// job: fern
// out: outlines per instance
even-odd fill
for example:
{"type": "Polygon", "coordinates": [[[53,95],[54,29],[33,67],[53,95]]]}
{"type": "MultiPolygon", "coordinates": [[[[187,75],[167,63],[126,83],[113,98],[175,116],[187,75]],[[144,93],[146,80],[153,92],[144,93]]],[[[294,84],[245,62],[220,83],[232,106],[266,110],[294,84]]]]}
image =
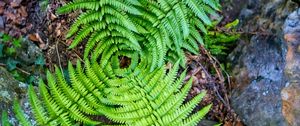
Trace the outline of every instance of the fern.
{"type": "MultiPolygon", "coordinates": [[[[145,73],[143,74],[131,74],[125,77],[117,78],[113,77],[109,77],[100,69],[94,69],[100,65],[96,64],[89,64],[89,61],[86,61],[86,67],[84,71],[78,62],[76,69],[69,63],[69,71],[71,83],[69,85],[64,78],[60,70],[57,67],[55,77],[49,72],[47,72],[47,77],[49,88],[47,88],[43,81],[40,81],[39,89],[40,97],[36,94],[33,86],[29,86],[29,97],[30,103],[33,113],[38,125],[74,125],[79,123],[96,125],[102,123],[90,119],[90,115],[103,115],[120,124],[133,125],[178,125],[183,122],[185,122],[181,125],[190,124],[196,125],[199,120],[209,111],[210,105],[204,108],[190,117],[188,117],[193,109],[205,95],[205,91],[198,95],[192,100],[183,105],[183,103],[192,84],[192,80],[183,85],[182,82],[185,77],[185,72],[176,80],[177,71],[179,67],[178,61],[166,76],[166,71],[164,68],[156,69],[152,72],[146,72],[147,70],[142,70],[138,73],[145,73]]],[[[22,111],[19,105],[15,103],[15,110],[17,117],[22,125],[30,125],[26,120],[22,111]]]]}
{"type": "Polygon", "coordinates": [[[8,117],[7,112],[3,111],[2,113],[1,120],[1,125],[4,126],[10,126],[10,124],[8,120],[8,117]]]}
{"type": "Polygon", "coordinates": [[[19,120],[20,124],[22,124],[22,126],[30,126],[30,124],[28,120],[26,118],[24,112],[21,107],[17,101],[16,99],[14,102],[13,109],[15,113],[16,118],[19,120]]]}
{"type": "MultiPolygon", "coordinates": [[[[152,65],[152,70],[156,67],[162,66],[167,56],[167,60],[174,62],[178,60],[170,60],[172,59],[181,59],[181,65],[185,66],[185,57],[182,49],[185,49],[193,53],[198,53],[198,48],[197,43],[203,44],[203,40],[198,30],[203,30],[204,25],[210,25],[212,24],[208,16],[210,14],[215,14],[215,10],[219,10],[220,5],[219,5],[218,0],[159,0],[155,1],[149,0],[103,0],[99,1],[95,0],[89,0],[85,1],[79,0],[74,0],[58,10],[59,13],[65,13],[77,10],[84,10],[71,27],[67,37],[76,36],[70,47],[73,48],[85,38],[89,38],[86,45],[84,57],[87,58],[93,48],[97,53],[93,59],[95,60],[103,54],[103,49],[108,48],[115,44],[122,43],[126,46],[126,49],[134,50],[140,53],[148,54],[151,53],[150,57],[151,57],[150,61],[152,65]],[[189,41],[194,38],[196,40],[189,41]]],[[[115,50],[121,50],[119,44],[115,50]]]]}
{"type": "Polygon", "coordinates": [[[207,28],[208,32],[209,33],[204,36],[205,45],[205,49],[206,47],[213,55],[218,56],[224,56],[226,57],[228,50],[229,52],[230,47],[234,45],[235,44],[234,42],[240,38],[240,34],[237,32],[236,31],[235,27],[238,25],[239,21],[240,20],[235,20],[232,22],[227,24],[221,29],[226,30],[224,31],[218,31],[217,29],[213,29],[218,25],[219,21],[214,22],[213,26],[207,28]]]}
{"type": "MultiPolygon", "coordinates": [[[[47,86],[41,79],[37,94],[32,86],[29,86],[29,100],[33,113],[38,125],[61,125],[65,126],[74,125],[106,125],[90,117],[95,116],[104,116],[118,124],[123,125],[134,125],[138,126],[149,125],[179,125],[185,126],[196,125],[210,109],[211,105],[207,106],[195,113],[191,114],[193,110],[205,95],[205,90],[189,101],[184,102],[192,85],[192,79],[185,84],[182,83],[186,75],[184,71],[177,80],[179,65],[184,66],[185,62],[185,58],[184,49],[194,53],[198,53],[198,43],[203,44],[202,36],[198,31],[206,32],[205,25],[212,25],[208,15],[215,13],[219,8],[218,0],[112,0],[74,0],[58,10],[59,13],[66,13],[78,10],[84,10],[73,24],[70,29],[66,37],[76,36],[69,48],[74,48],[81,42],[86,39],[87,41],[84,54],[84,66],[78,61],[75,67],[69,62],[68,67],[70,82],[65,79],[60,69],[55,68],[55,75],[47,71],[47,86]],[[121,69],[119,57],[125,56],[131,59],[129,66],[121,69]],[[174,67],[168,73],[164,67],[165,61],[169,61],[174,62],[174,67]]],[[[15,103],[15,107],[16,116],[23,125],[30,125],[26,120],[19,104],[15,103]]]]}
{"type": "Polygon", "coordinates": [[[124,123],[127,125],[134,125],[138,126],[143,125],[179,125],[182,121],[186,124],[196,125],[199,120],[208,112],[210,106],[205,107],[204,109],[196,114],[189,119],[188,116],[196,105],[198,104],[205,94],[205,92],[203,92],[198,95],[191,101],[183,105],[184,98],[185,99],[192,84],[192,79],[187,84],[183,85],[182,84],[183,79],[185,78],[185,74],[182,74],[178,80],[174,81],[175,79],[179,63],[177,62],[172,70],[165,76],[165,69],[157,69],[152,73],[146,76],[129,76],[129,80],[125,82],[128,84],[124,86],[118,85],[104,89],[108,94],[109,102],[120,106],[116,108],[112,108],[108,110],[102,109],[102,113],[110,119],[120,123],[124,123]]]}
{"type": "MultiPolygon", "coordinates": [[[[77,122],[88,124],[98,124],[101,122],[94,121],[88,118],[87,114],[95,115],[99,113],[93,109],[93,104],[96,104],[97,101],[91,97],[93,95],[83,91],[86,91],[82,83],[72,83],[74,89],[68,85],[62,76],[61,71],[56,68],[56,79],[52,74],[48,72],[47,77],[49,88],[49,90],[41,80],[39,87],[43,101],[45,108],[45,109],[40,105],[41,103],[32,89],[33,88],[29,88],[29,91],[31,102],[32,107],[35,114],[35,117],[40,124],[41,125],[47,125],[52,123],[56,124],[67,125],[73,125],[77,122]],[[49,114],[50,115],[46,115],[45,111],[46,109],[49,114]],[[80,87],[80,90],[76,90],[76,87],[80,87]],[[45,117],[50,117],[50,119],[46,119],[45,117]],[[37,105],[37,107],[34,106],[37,105]]],[[[74,72],[72,67],[70,67],[70,77],[72,81],[76,75],[74,77],[75,72],[74,72]]]]}

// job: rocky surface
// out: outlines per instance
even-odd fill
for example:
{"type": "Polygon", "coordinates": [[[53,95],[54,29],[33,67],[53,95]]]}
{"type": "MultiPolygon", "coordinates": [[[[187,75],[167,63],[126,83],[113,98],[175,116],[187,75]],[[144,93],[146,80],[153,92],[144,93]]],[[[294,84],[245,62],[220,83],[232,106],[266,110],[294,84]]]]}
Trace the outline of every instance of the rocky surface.
{"type": "Polygon", "coordinates": [[[14,79],[14,78],[5,68],[1,67],[0,68],[0,111],[2,114],[2,111],[8,111],[9,119],[10,122],[15,125],[17,124],[17,122],[12,109],[13,103],[15,99],[19,99],[18,100],[25,111],[24,112],[26,113],[26,117],[30,119],[33,125],[35,122],[32,118],[33,116],[30,110],[30,109],[27,96],[27,84],[20,82],[14,79]]]}
{"type": "Polygon", "coordinates": [[[12,105],[14,99],[17,98],[24,98],[26,95],[26,88],[24,88],[27,84],[22,83],[14,79],[6,69],[2,67],[0,67],[0,110],[7,110],[4,108],[10,108],[12,105]]]}
{"type": "Polygon", "coordinates": [[[229,57],[229,58],[233,65],[233,74],[236,85],[233,85],[233,90],[231,100],[233,108],[241,118],[246,125],[253,126],[261,126],[278,125],[283,126],[287,124],[283,115],[281,112],[282,106],[281,93],[280,95],[281,89],[285,86],[286,80],[284,74],[286,49],[287,47],[283,39],[283,34],[282,27],[286,18],[296,7],[296,5],[290,1],[282,0],[271,0],[267,1],[263,0],[245,0],[245,8],[241,10],[239,18],[241,22],[240,27],[242,31],[251,35],[244,36],[239,43],[238,46],[229,57]]]}
{"type": "Polygon", "coordinates": [[[284,37],[287,43],[288,47],[288,52],[286,56],[286,61],[285,74],[288,80],[288,82],[285,88],[281,92],[283,108],[282,106],[282,112],[288,123],[293,126],[299,126],[300,124],[300,119],[299,121],[300,113],[300,65],[299,67],[300,61],[300,32],[299,34],[300,28],[300,9],[298,9],[288,16],[288,17],[283,27],[284,31],[284,37]]]}

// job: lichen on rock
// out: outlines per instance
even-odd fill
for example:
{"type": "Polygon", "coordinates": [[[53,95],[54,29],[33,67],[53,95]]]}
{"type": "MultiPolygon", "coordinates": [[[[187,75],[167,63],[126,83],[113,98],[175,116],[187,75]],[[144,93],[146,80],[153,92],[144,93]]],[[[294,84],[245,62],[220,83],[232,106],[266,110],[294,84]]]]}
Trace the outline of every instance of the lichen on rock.
{"type": "Polygon", "coordinates": [[[24,111],[28,119],[31,120],[31,121],[33,125],[35,121],[31,118],[33,117],[30,109],[31,109],[28,102],[27,87],[28,85],[22,82],[17,81],[5,68],[1,67],[0,68],[0,113],[2,113],[2,111],[6,111],[8,110],[9,121],[13,124],[16,125],[17,123],[16,119],[14,116],[14,114],[12,108],[14,100],[17,99],[19,100],[21,105],[24,109],[26,111],[24,111]]]}

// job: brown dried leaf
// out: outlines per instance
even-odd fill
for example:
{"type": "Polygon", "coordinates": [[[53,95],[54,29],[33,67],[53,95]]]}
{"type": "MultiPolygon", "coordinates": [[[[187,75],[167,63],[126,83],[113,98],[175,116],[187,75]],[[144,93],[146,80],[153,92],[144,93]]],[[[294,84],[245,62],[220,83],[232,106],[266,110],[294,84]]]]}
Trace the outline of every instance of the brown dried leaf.
{"type": "Polygon", "coordinates": [[[52,20],[52,21],[56,19],[58,17],[56,15],[51,12],[50,13],[50,20],[52,20]]]}
{"type": "Polygon", "coordinates": [[[39,40],[36,35],[36,33],[34,34],[29,34],[28,38],[30,38],[28,39],[35,42],[39,42],[39,40]]]}
{"type": "Polygon", "coordinates": [[[22,17],[27,17],[28,15],[26,8],[27,7],[22,6],[18,9],[18,13],[20,13],[22,17]]]}

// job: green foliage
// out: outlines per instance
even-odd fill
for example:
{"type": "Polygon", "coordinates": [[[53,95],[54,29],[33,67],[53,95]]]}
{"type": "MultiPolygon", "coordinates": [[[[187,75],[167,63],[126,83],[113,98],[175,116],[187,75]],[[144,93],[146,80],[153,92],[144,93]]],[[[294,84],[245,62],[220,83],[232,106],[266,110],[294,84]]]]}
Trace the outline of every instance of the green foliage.
{"type": "Polygon", "coordinates": [[[16,99],[14,102],[13,109],[16,117],[19,121],[19,123],[23,126],[31,126],[31,125],[27,119],[26,118],[24,112],[21,107],[17,101],[16,99]]]}
{"type": "Polygon", "coordinates": [[[205,25],[211,25],[212,23],[208,16],[210,14],[215,14],[215,10],[219,10],[220,6],[217,0],[160,0],[156,1],[150,0],[96,0],[74,0],[58,10],[59,13],[65,13],[76,10],[84,10],[71,27],[67,36],[68,38],[75,35],[75,38],[69,48],[73,48],[79,44],[83,39],[88,38],[85,50],[84,58],[87,58],[91,51],[98,52],[93,57],[93,61],[100,57],[104,57],[108,54],[112,54],[110,48],[113,48],[115,52],[118,50],[132,50],[140,54],[144,57],[148,57],[152,70],[156,67],[160,67],[164,64],[164,60],[176,62],[179,58],[183,67],[185,64],[185,58],[184,51],[185,49],[193,53],[198,53],[198,43],[204,44],[199,30],[205,32],[206,34],[205,25]]]}
{"type": "MultiPolygon", "coordinates": [[[[91,64],[86,60],[85,69],[83,69],[78,61],[76,69],[69,63],[68,69],[71,83],[68,83],[63,76],[63,73],[56,67],[55,76],[47,71],[48,88],[41,80],[39,87],[39,97],[32,86],[29,87],[29,100],[35,118],[38,124],[42,126],[47,125],[58,125],[71,126],[79,123],[92,125],[101,124],[100,122],[90,119],[90,115],[103,115],[116,122],[123,125],[135,125],[139,126],[144,125],[196,125],[201,118],[209,111],[210,105],[205,107],[201,110],[191,115],[192,111],[201,100],[205,94],[205,92],[200,93],[190,101],[186,103],[183,103],[192,85],[192,80],[189,80],[187,84],[182,84],[185,77],[185,72],[176,80],[177,71],[179,67],[179,62],[175,64],[172,70],[166,74],[165,68],[156,69],[152,72],[146,72],[147,70],[140,71],[139,73],[131,74],[125,77],[115,78],[101,69],[96,69],[100,64],[91,64]]],[[[21,124],[29,125],[24,116],[18,104],[15,104],[15,111],[21,124]]]]}
{"type": "MultiPolygon", "coordinates": [[[[29,100],[33,113],[38,125],[61,125],[65,126],[80,125],[105,125],[104,123],[93,119],[94,116],[104,116],[119,125],[133,125],[137,126],[152,125],[188,126],[195,125],[200,121],[209,110],[211,105],[206,106],[199,111],[192,113],[193,110],[205,95],[205,90],[189,101],[185,101],[189,91],[192,86],[192,79],[183,85],[186,73],[178,74],[179,65],[185,66],[185,58],[184,51],[187,50],[193,53],[198,53],[198,43],[203,44],[203,40],[200,31],[207,34],[206,26],[212,25],[209,15],[214,13],[220,6],[217,0],[160,0],[156,1],[150,0],[74,0],[58,10],[59,13],[65,13],[78,10],[83,10],[71,27],[67,36],[68,38],[75,36],[73,41],[69,48],[74,48],[81,42],[86,39],[87,41],[84,54],[84,67],[79,61],[75,68],[70,62],[68,65],[68,78],[64,77],[64,73],[60,69],[56,67],[54,75],[47,71],[47,85],[41,80],[39,86],[39,94],[34,90],[33,86],[29,86],[29,100]],[[120,57],[127,57],[131,60],[129,66],[124,68],[120,67],[120,57]],[[175,64],[172,69],[167,71],[164,66],[166,61],[171,61],[175,64]]],[[[19,105],[16,108],[17,116],[21,124],[27,125],[19,105]]]]}
{"type": "Polygon", "coordinates": [[[4,55],[13,56],[15,56],[16,52],[16,50],[20,48],[21,47],[22,37],[18,38],[13,38],[13,37],[9,35],[4,33],[0,33],[0,57],[4,57],[4,55]]]}
{"type": "Polygon", "coordinates": [[[32,43],[22,37],[16,38],[4,33],[0,33],[0,64],[4,65],[14,77],[16,79],[23,82],[33,82],[33,80],[32,76],[38,75],[40,72],[38,71],[44,71],[45,61],[43,54],[39,54],[34,56],[30,58],[35,60],[33,61],[24,60],[25,58],[23,57],[26,52],[26,56],[27,55],[32,55],[27,53],[35,53],[34,51],[30,50],[29,50],[32,43]]]}
{"type": "Polygon", "coordinates": [[[43,56],[44,55],[39,55],[41,56],[38,56],[35,62],[35,65],[38,65],[42,66],[46,64],[45,61],[45,60],[43,56]]]}
{"type": "Polygon", "coordinates": [[[46,11],[47,8],[49,4],[49,0],[39,0],[39,4],[42,10],[45,11],[46,11]]]}
{"type": "Polygon", "coordinates": [[[209,33],[204,36],[205,48],[207,48],[213,55],[217,56],[221,56],[226,57],[228,50],[229,52],[229,47],[230,47],[235,44],[234,42],[241,37],[239,33],[236,33],[235,27],[238,25],[239,21],[238,19],[236,20],[225,25],[222,29],[224,31],[217,31],[221,29],[215,29],[219,22],[220,21],[216,21],[212,27],[209,27],[207,28],[208,32],[209,33]]]}
{"type": "Polygon", "coordinates": [[[7,112],[3,111],[2,113],[1,120],[1,125],[4,126],[10,126],[10,124],[8,120],[8,117],[7,112]]]}
{"type": "Polygon", "coordinates": [[[7,69],[10,71],[15,70],[17,66],[18,63],[19,65],[19,62],[9,57],[6,62],[7,69]]]}

